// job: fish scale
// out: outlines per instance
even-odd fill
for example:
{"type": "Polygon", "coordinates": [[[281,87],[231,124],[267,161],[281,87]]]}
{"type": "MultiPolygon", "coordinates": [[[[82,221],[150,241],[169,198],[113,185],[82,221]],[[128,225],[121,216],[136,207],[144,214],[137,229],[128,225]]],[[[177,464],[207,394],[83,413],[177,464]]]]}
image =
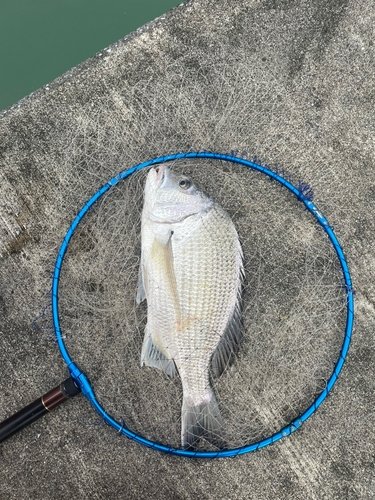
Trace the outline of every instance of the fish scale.
{"type": "Polygon", "coordinates": [[[157,170],[151,169],[146,180],[144,205],[142,216],[142,251],[137,301],[147,298],[147,323],[141,358],[143,364],[164,370],[169,376],[180,376],[183,389],[182,422],[181,436],[183,448],[194,448],[201,437],[220,447],[225,446],[225,429],[210,381],[210,364],[218,377],[237,350],[240,339],[240,297],[243,274],[242,251],[234,225],[224,209],[201,191],[188,178],[176,174],[162,164],[157,170]]]}

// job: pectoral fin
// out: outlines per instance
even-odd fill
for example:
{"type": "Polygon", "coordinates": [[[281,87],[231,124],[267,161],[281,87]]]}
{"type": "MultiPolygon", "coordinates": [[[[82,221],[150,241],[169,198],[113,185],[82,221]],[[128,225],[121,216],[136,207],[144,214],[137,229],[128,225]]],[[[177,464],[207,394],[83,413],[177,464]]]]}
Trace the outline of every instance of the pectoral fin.
{"type": "Polygon", "coordinates": [[[142,259],[139,268],[138,286],[137,291],[136,300],[137,304],[140,304],[146,297],[146,293],[144,283],[144,275],[143,270],[142,259]]]}
{"type": "MultiPolygon", "coordinates": [[[[180,321],[181,317],[173,265],[172,239],[173,231],[163,239],[154,238],[149,257],[149,263],[150,273],[148,277],[145,267],[142,268],[143,272],[143,277],[140,273],[137,297],[137,301],[141,301],[146,295],[147,300],[155,300],[152,287],[157,287],[159,295],[155,296],[160,301],[160,289],[168,299],[168,303],[174,309],[177,325],[180,321]],[[147,281],[152,275],[151,286],[147,281]]],[[[155,325],[149,315],[149,322],[146,327],[141,356],[141,365],[145,364],[162,370],[171,377],[175,377],[177,372],[175,364],[168,350],[164,347],[163,342],[159,336],[158,327],[152,326],[152,331],[150,331],[150,324],[155,325]]],[[[158,304],[153,304],[155,308],[158,304]]],[[[150,313],[150,304],[148,304],[150,313]]]]}
{"type": "Polygon", "coordinates": [[[176,324],[180,324],[181,320],[181,314],[174,268],[174,264],[172,242],[173,232],[171,232],[166,242],[155,239],[153,243],[150,257],[156,267],[158,268],[159,272],[158,280],[161,286],[163,286],[172,300],[176,320],[176,324]]]}

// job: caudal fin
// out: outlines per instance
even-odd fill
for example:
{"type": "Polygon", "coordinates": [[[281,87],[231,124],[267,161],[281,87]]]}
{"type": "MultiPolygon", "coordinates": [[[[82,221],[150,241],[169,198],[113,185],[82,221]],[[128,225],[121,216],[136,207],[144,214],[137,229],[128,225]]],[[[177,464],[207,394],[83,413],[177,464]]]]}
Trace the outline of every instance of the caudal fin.
{"type": "Polygon", "coordinates": [[[196,405],[192,405],[190,399],[189,403],[184,397],[182,408],[182,426],[181,430],[182,446],[186,450],[191,449],[195,449],[201,437],[222,450],[225,446],[225,441],[224,437],[225,431],[221,416],[214,393],[210,389],[209,396],[209,402],[196,405]]]}

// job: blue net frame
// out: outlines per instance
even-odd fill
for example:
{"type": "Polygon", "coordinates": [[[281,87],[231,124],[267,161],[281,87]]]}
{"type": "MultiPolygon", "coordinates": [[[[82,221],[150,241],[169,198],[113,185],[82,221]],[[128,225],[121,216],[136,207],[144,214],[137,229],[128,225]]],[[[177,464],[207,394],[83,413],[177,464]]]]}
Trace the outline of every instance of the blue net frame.
{"type": "Polygon", "coordinates": [[[118,174],[100,189],[85,205],[78,214],[69,229],[60,248],[54,270],[52,292],[52,311],[56,340],[72,377],[86,397],[105,422],[115,428],[118,432],[139,443],[162,452],[185,457],[206,458],[229,457],[255,451],[273,443],[289,435],[298,429],[317,409],[327,396],[335,383],[341,370],[348,351],[353,327],[354,311],[353,290],[348,266],[342,250],[332,228],[317,207],[312,203],[309,188],[301,182],[298,189],[290,183],[290,176],[286,179],[259,163],[250,162],[242,157],[236,157],[236,152],[232,154],[222,154],[204,151],[205,152],[181,153],[160,157],[135,166],[118,174]],[[123,420],[119,423],[106,413],[97,400],[87,377],[71,359],[65,346],[59,322],[58,307],[58,291],[60,272],[68,246],[76,228],[92,205],[106,192],[115,185],[135,172],[144,168],[162,163],[180,159],[196,159],[199,158],[226,161],[239,164],[267,175],[271,180],[275,180],[294,194],[314,216],[318,224],[323,228],[334,247],[342,268],[344,285],[347,301],[347,314],[345,336],[338,360],[325,388],[310,407],[304,413],[278,432],[268,438],[253,444],[239,448],[212,452],[202,451],[191,451],[173,448],[148,440],[126,428],[123,420]]]}

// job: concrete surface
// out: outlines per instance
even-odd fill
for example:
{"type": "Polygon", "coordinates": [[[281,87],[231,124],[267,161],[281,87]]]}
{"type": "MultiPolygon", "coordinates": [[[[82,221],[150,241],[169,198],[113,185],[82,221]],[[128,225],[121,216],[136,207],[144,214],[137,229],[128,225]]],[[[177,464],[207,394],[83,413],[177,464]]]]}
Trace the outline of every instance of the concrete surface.
{"type": "MultiPolygon", "coordinates": [[[[153,158],[157,153],[189,149],[253,149],[271,161],[287,164],[293,169],[302,169],[312,184],[322,188],[321,203],[329,207],[328,191],[321,186],[328,184],[337,203],[338,198],[343,207],[341,219],[335,222],[348,260],[356,292],[355,329],[349,354],[337,385],[316,414],[292,436],[255,453],[230,459],[207,461],[180,459],[152,451],[118,436],[110,427],[87,427],[78,420],[78,406],[85,405],[88,417],[94,423],[97,417],[86,401],[72,401],[0,446],[0,499],[121,499],[151,498],[156,499],[369,499],[375,497],[374,395],[374,211],[375,207],[374,156],[375,111],[374,52],[375,6],[367,0],[304,1],[300,0],[228,1],[198,0],[184,3],[0,114],[1,261],[0,318],[1,420],[66,378],[66,369],[56,346],[30,328],[30,323],[41,312],[46,285],[56,253],[56,246],[65,233],[68,224],[91,192],[127,161],[153,158]],[[96,179],[91,184],[77,171],[77,150],[69,147],[81,133],[92,132],[96,162],[101,154],[106,157],[106,168],[98,168],[96,179]],[[116,119],[100,137],[101,120],[122,114],[123,126],[132,131],[132,141],[120,146],[121,137],[116,141],[116,119]],[[185,102],[189,88],[204,96],[204,101],[185,102]],[[226,103],[216,103],[214,90],[225,86],[226,103]],[[143,96],[141,106],[137,100],[137,91],[143,96]]],[[[85,158],[90,158],[90,136],[85,139],[85,158]]]]}

